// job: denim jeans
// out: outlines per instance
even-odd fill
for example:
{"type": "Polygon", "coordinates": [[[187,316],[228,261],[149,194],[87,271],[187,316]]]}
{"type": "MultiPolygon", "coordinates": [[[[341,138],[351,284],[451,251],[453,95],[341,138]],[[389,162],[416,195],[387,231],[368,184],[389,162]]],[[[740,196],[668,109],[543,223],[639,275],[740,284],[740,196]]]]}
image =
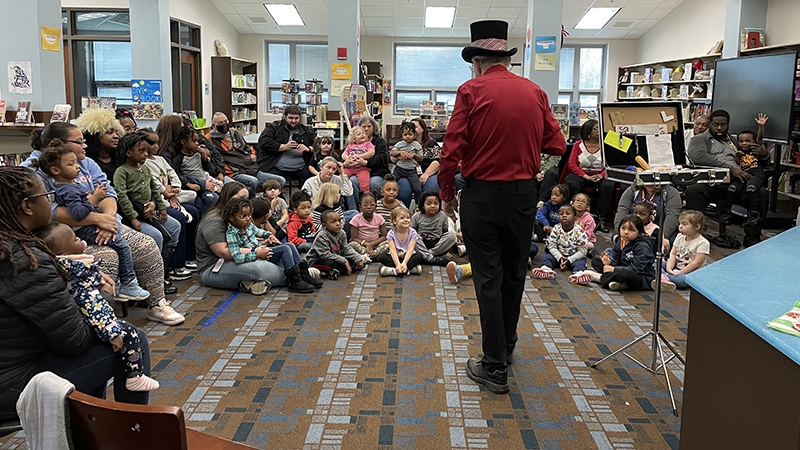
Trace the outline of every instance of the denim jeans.
{"type": "Polygon", "coordinates": [[[282,190],[286,182],[286,179],[278,175],[259,171],[256,176],[247,175],[242,173],[234,175],[232,178],[228,177],[225,177],[225,182],[232,180],[239,182],[245,185],[250,192],[250,199],[254,198],[257,191],[267,180],[277,180],[280,184],[282,190]]]}
{"type": "Polygon", "coordinates": [[[204,285],[220,289],[226,289],[231,290],[238,289],[239,282],[244,281],[256,281],[263,280],[268,281],[274,286],[284,286],[287,284],[283,268],[266,260],[259,260],[238,264],[231,260],[226,260],[223,264],[218,272],[213,272],[213,266],[207,268],[199,273],[200,277],[204,285]]]}
{"type": "MultiPolygon", "coordinates": [[[[412,197],[412,191],[411,186],[408,180],[404,178],[398,179],[398,193],[397,198],[408,207],[412,197]]],[[[426,182],[422,187],[422,191],[433,190],[439,191],[439,188],[437,174],[435,174],[430,176],[426,182]]]]}
{"type": "MultiPolygon", "coordinates": [[[[106,245],[110,247],[116,251],[118,255],[119,267],[119,279],[123,284],[127,284],[136,278],[133,263],[131,250],[129,245],[118,233],[114,239],[110,240],[106,245]]],[[[75,231],[76,236],[87,242],[88,245],[93,245],[97,238],[97,234],[96,227],[92,226],[84,226],[75,231]]]]}
{"type": "Polygon", "coordinates": [[[270,247],[272,251],[272,256],[267,260],[275,264],[281,262],[284,268],[288,269],[298,264],[302,261],[295,245],[291,243],[285,243],[272,247],[270,247]]]}
{"type": "MultiPolygon", "coordinates": [[[[380,192],[381,186],[384,180],[382,177],[374,176],[370,176],[370,192],[380,192]]],[[[354,193],[352,197],[357,200],[359,195],[361,191],[359,182],[357,176],[351,176],[350,179],[353,186],[353,191],[354,193]]]]}
{"type": "MultiPolygon", "coordinates": [[[[177,247],[180,238],[181,226],[180,222],[174,218],[168,215],[167,218],[167,222],[162,222],[162,224],[172,237],[166,244],[169,247],[177,247]]],[[[151,225],[144,222],[141,222],[142,231],[141,232],[151,237],[156,243],[160,251],[163,251],[164,242],[163,241],[164,237],[158,229],[151,225]]]]}
{"type": "Polygon", "coordinates": [[[191,204],[199,211],[200,217],[204,216],[207,211],[215,204],[219,197],[217,193],[210,191],[202,191],[197,193],[195,200],[191,204]]]}
{"type": "Polygon", "coordinates": [[[298,252],[302,253],[306,253],[311,249],[312,243],[310,242],[306,242],[296,246],[298,252]]]}
{"type": "Polygon", "coordinates": [[[667,262],[662,260],[662,273],[667,276],[670,281],[675,284],[677,289],[688,289],[688,285],[685,280],[687,274],[679,274],[675,275],[666,273],[667,267],[667,262]]]}

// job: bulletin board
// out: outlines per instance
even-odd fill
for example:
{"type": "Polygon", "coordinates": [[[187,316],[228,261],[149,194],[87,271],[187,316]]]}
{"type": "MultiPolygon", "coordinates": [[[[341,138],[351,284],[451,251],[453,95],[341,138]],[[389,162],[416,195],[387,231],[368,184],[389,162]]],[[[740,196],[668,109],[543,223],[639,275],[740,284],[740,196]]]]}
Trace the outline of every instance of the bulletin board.
{"type": "Polygon", "coordinates": [[[665,156],[671,156],[671,165],[686,165],[685,145],[683,131],[682,105],[680,101],[665,101],[661,102],[650,101],[646,102],[624,102],[600,103],[599,126],[601,138],[601,146],[605,167],[626,167],[636,165],[635,156],[641,156],[649,163],[653,161],[663,162],[665,156]],[[671,151],[671,155],[664,155],[665,151],[671,151]],[[653,148],[648,152],[648,142],[653,148]],[[660,149],[655,148],[660,144],[660,149]]]}

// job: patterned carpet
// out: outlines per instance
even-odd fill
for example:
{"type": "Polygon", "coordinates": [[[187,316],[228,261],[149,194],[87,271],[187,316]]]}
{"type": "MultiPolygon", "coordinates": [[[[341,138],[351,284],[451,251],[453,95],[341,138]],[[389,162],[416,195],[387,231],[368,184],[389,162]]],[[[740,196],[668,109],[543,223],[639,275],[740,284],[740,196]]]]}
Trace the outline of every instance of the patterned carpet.
{"type": "MultiPolygon", "coordinates": [[[[522,304],[518,343],[510,373],[510,394],[493,395],[467,378],[464,368],[467,357],[479,354],[481,341],[477,301],[471,278],[452,286],[442,268],[426,266],[422,276],[380,278],[375,263],[361,273],[331,281],[317,294],[299,296],[277,288],[261,296],[205,288],[196,280],[179,283],[181,292],[172,303],[188,317],[184,325],[169,327],[146,322],[144,309],[133,308],[128,319],[146,330],[151,340],[153,374],[162,385],[151,398],[153,404],[182,406],[189,427],[262,449],[462,449],[485,448],[524,449],[678,449],[680,419],[673,416],[663,377],[653,376],[627,358],[613,359],[593,370],[588,365],[651,328],[653,292],[617,294],[596,286],[571,286],[564,273],[549,282],[528,278],[522,304]]],[[[662,295],[662,333],[685,355],[688,292],[662,295]]],[[[668,364],[674,393],[680,409],[683,366],[668,364]]],[[[1,440],[3,449],[25,448],[18,434],[1,440]]],[[[648,346],[639,344],[631,354],[649,360],[648,346]]],[[[724,254],[713,247],[712,258],[719,259],[724,254]]],[[[736,225],[728,230],[741,233],[736,225]]]]}

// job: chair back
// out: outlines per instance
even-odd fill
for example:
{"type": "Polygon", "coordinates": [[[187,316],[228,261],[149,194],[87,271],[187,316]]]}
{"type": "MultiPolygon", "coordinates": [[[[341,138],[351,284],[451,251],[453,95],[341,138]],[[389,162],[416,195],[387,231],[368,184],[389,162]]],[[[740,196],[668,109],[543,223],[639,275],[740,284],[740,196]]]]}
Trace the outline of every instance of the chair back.
{"type": "Polygon", "coordinates": [[[128,404],[99,399],[74,390],[68,397],[70,417],[70,427],[75,450],[131,450],[154,449],[187,450],[185,421],[182,410],[176,406],[149,406],[128,404]]]}

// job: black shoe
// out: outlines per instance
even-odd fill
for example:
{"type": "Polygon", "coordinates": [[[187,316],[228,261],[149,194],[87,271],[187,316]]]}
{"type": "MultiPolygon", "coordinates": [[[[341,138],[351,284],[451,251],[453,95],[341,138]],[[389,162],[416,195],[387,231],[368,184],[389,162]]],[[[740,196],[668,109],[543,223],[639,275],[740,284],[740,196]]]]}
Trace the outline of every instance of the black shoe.
{"type": "Polygon", "coordinates": [[[320,289],[325,284],[322,280],[315,278],[309,274],[308,270],[309,268],[307,261],[301,261],[299,264],[300,270],[300,274],[303,281],[311,285],[316,289],[320,289]]]}
{"type": "Polygon", "coordinates": [[[337,280],[340,275],[340,272],[336,269],[330,268],[330,269],[323,271],[321,271],[321,276],[324,276],[330,280],[337,280]]]}
{"type": "Polygon", "coordinates": [[[176,287],[172,285],[166,285],[165,283],[164,290],[165,295],[171,295],[176,294],[178,290],[177,287],[176,287]]]}
{"type": "Polygon", "coordinates": [[[298,293],[314,293],[314,286],[303,281],[301,277],[299,264],[294,266],[285,270],[286,277],[288,282],[288,288],[289,292],[298,293]]]}
{"type": "Polygon", "coordinates": [[[731,225],[732,221],[732,213],[730,212],[725,212],[719,217],[719,222],[723,223],[726,225],[731,225]]]}
{"type": "Polygon", "coordinates": [[[190,279],[192,276],[191,272],[185,271],[183,268],[175,270],[176,269],[171,269],[168,271],[166,279],[172,281],[181,281],[190,279]]]}
{"type": "Polygon", "coordinates": [[[445,256],[438,256],[433,258],[430,262],[431,265],[446,266],[450,261],[450,259],[445,256]]]}
{"type": "Polygon", "coordinates": [[[478,383],[483,385],[491,392],[498,394],[503,394],[508,393],[509,390],[507,378],[507,374],[503,373],[490,374],[485,371],[480,360],[476,358],[470,358],[466,365],[466,372],[469,378],[478,383]]]}
{"type": "Polygon", "coordinates": [[[172,286],[173,286],[173,284],[170,280],[166,279],[165,278],[164,283],[165,287],[172,286]]]}
{"type": "Polygon", "coordinates": [[[597,226],[596,228],[598,232],[606,233],[610,231],[607,225],[604,220],[600,220],[597,222],[597,226]]]}
{"type": "Polygon", "coordinates": [[[743,227],[749,227],[758,225],[758,224],[760,220],[760,215],[758,211],[748,211],[748,216],[747,220],[743,223],[743,227]]]}
{"type": "Polygon", "coordinates": [[[758,244],[761,240],[760,236],[753,236],[745,235],[744,239],[743,240],[743,244],[744,248],[747,248],[754,245],[758,244]]]}

